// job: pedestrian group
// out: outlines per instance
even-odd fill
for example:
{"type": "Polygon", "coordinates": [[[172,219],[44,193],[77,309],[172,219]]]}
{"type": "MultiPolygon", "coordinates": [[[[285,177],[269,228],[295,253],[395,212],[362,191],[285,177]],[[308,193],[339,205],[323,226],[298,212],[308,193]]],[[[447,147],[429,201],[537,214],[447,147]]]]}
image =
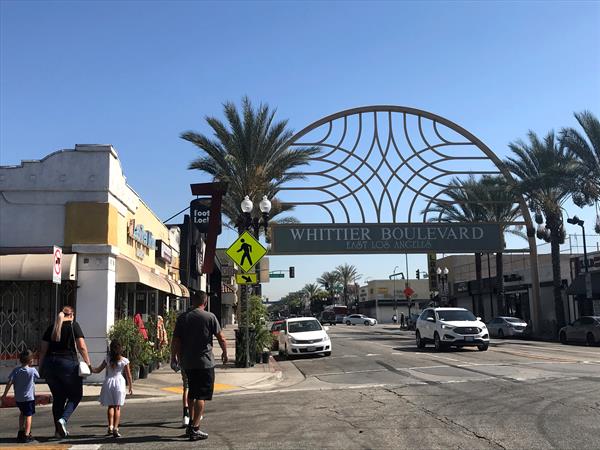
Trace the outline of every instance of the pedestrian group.
{"type": "MultiPolygon", "coordinates": [[[[56,438],[65,438],[70,435],[66,425],[83,397],[83,377],[92,373],[106,372],[99,399],[100,404],[107,407],[107,435],[116,438],[121,437],[119,430],[121,411],[127,393],[133,395],[133,386],[129,360],[123,354],[123,346],[116,340],[111,341],[107,355],[98,367],[93,368],[88,353],[83,332],[74,318],[75,312],[72,306],[64,306],[54,322],[44,333],[39,354],[39,372],[32,365],[34,354],[28,349],[20,354],[20,365],[10,373],[5,390],[0,400],[4,403],[10,388],[14,386],[15,400],[20,412],[17,439],[19,443],[35,442],[32,433],[32,417],[35,413],[35,380],[45,378],[52,394],[52,410],[56,438]],[[79,362],[78,353],[83,361],[79,362]]],[[[206,293],[200,292],[190,294],[191,308],[177,318],[171,346],[171,366],[176,372],[181,370],[184,390],[183,397],[183,424],[186,428],[186,436],[193,441],[208,438],[208,434],[199,428],[204,417],[205,401],[212,400],[215,375],[215,361],[212,351],[213,336],[217,338],[222,350],[221,360],[226,364],[228,360],[226,342],[218,321],[215,315],[205,310],[207,299],[206,293]]],[[[166,345],[167,337],[161,317],[158,322],[160,343],[166,345]]]]}

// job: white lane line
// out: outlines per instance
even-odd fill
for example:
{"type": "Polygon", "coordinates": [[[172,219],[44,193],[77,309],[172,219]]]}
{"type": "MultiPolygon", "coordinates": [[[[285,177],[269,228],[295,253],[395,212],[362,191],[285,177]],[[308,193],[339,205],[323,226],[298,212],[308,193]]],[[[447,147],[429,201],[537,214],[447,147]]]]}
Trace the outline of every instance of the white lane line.
{"type": "Polygon", "coordinates": [[[370,353],[365,355],[368,357],[375,356],[380,356],[380,354],[374,354],[370,353]]]}
{"type": "Polygon", "coordinates": [[[424,355],[430,356],[431,357],[443,359],[452,361],[456,362],[460,362],[465,363],[465,361],[460,359],[453,358],[437,355],[429,353],[417,352],[415,352],[415,354],[424,355]]]}
{"type": "Polygon", "coordinates": [[[337,372],[321,373],[315,374],[311,374],[309,375],[313,377],[326,376],[336,375],[353,374],[363,373],[378,372],[385,372],[388,370],[386,369],[364,369],[366,370],[346,371],[337,372]]]}
{"type": "Polygon", "coordinates": [[[562,347],[537,346],[533,347],[528,345],[518,344],[509,344],[499,345],[495,348],[501,349],[502,348],[509,349],[514,346],[515,347],[519,347],[520,350],[528,350],[532,351],[537,350],[542,350],[542,351],[547,349],[552,350],[557,350],[563,353],[580,353],[593,355],[598,356],[600,353],[592,351],[571,350],[568,346],[562,347]]]}
{"type": "Polygon", "coordinates": [[[78,450],[96,450],[100,448],[102,444],[74,444],[69,447],[69,449],[78,450]]]}

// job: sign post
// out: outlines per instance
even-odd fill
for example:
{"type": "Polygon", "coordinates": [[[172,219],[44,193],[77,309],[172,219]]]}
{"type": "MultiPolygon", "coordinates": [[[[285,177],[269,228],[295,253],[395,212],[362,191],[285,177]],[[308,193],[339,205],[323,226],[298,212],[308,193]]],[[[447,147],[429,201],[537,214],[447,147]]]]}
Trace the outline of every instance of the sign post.
{"type": "Polygon", "coordinates": [[[55,314],[58,314],[58,290],[61,283],[62,273],[62,248],[57,246],[53,246],[53,257],[52,276],[52,280],[55,285],[55,314]]]}

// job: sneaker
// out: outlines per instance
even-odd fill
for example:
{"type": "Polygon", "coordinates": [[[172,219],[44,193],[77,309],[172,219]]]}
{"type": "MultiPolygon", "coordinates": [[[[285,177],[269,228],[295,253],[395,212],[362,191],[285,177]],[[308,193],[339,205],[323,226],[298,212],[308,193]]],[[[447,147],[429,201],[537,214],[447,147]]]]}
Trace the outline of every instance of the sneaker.
{"type": "Polygon", "coordinates": [[[66,428],[66,420],[63,418],[62,418],[57,421],[57,430],[60,435],[61,438],[67,437],[69,433],[68,432],[66,428]]]}
{"type": "Polygon", "coordinates": [[[113,429],[112,427],[108,427],[107,430],[106,435],[108,436],[112,436],[113,434],[113,429]]]}
{"type": "Polygon", "coordinates": [[[121,435],[119,432],[118,428],[114,428],[113,433],[114,434],[112,434],[114,438],[118,438],[122,436],[121,435]]]}
{"type": "Polygon", "coordinates": [[[192,427],[189,423],[186,427],[185,432],[185,436],[188,437],[191,435],[192,429],[192,427]]]}
{"type": "Polygon", "coordinates": [[[17,443],[24,443],[26,438],[24,430],[19,430],[17,436],[17,443]]]}
{"type": "Polygon", "coordinates": [[[190,422],[190,419],[188,415],[184,415],[182,421],[182,427],[188,427],[190,422]]]}
{"type": "Polygon", "coordinates": [[[208,438],[208,434],[200,430],[196,430],[192,429],[188,439],[191,441],[204,440],[208,438]]]}
{"type": "Polygon", "coordinates": [[[23,442],[26,443],[30,443],[37,442],[34,437],[30,434],[29,435],[25,437],[23,442]]]}

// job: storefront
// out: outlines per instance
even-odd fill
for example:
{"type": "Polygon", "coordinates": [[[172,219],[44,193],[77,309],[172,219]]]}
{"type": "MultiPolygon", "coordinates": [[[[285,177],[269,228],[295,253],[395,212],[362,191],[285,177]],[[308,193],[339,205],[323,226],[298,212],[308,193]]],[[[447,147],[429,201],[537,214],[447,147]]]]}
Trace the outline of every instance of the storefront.
{"type": "MultiPolygon", "coordinates": [[[[140,313],[144,319],[171,309],[187,308],[189,292],[179,281],[179,228],[165,226],[126,182],[116,151],[109,145],[77,145],[75,149],[56,152],[39,161],[25,161],[20,166],[0,166],[0,289],[0,328],[2,335],[0,350],[0,366],[15,366],[15,354],[25,348],[38,349],[41,333],[53,321],[59,307],[67,303],[75,307],[77,319],[82,326],[93,361],[97,363],[104,357],[106,349],[106,334],[116,319],[140,313]],[[53,244],[63,248],[63,280],[56,295],[51,275],[53,244]]],[[[0,381],[5,371],[0,368],[0,381]]]]}

